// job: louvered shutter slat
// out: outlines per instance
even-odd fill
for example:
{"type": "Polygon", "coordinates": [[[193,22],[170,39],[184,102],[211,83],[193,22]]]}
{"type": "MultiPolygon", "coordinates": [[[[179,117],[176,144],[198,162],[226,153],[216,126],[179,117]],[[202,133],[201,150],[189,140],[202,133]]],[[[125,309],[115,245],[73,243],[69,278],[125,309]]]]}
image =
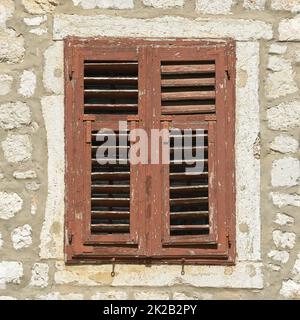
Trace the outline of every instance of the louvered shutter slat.
{"type": "Polygon", "coordinates": [[[215,105],[178,105],[174,106],[163,106],[162,109],[162,113],[165,114],[196,114],[207,113],[211,113],[215,112],[215,105]]]}
{"type": "Polygon", "coordinates": [[[91,212],[93,220],[94,219],[129,219],[130,212],[128,211],[93,211],[91,212]]]}
{"type": "Polygon", "coordinates": [[[187,65],[183,64],[177,65],[162,65],[161,70],[162,74],[183,74],[204,73],[208,73],[215,72],[215,65],[213,64],[195,64],[187,65]]]}
{"type": "Polygon", "coordinates": [[[192,78],[166,79],[162,79],[161,82],[161,86],[164,87],[187,87],[206,86],[211,86],[215,85],[215,78],[213,77],[211,78],[192,78]]]}
{"type": "Polygon", "coordinates": [[[168,101],[189,100],[199,100],[214,99],[215,97],[215,92],[213,91],[186,91],[184,92],[168,92],[162,93],[162,101],[168,101]]]}

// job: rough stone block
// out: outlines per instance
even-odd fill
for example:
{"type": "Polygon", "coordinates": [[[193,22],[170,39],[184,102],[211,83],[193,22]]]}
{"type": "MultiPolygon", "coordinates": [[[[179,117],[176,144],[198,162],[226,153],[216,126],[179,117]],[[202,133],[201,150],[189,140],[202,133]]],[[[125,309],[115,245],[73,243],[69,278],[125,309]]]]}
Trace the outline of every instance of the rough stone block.
{"type": "Polygon", "coordinates": [[[295,12],[299,12],[300,10],[300,1],[298,0],[272,0],[271,3],[271,8],[274,10],[279,10],[295,12]]]}
{"type": "Polygon", "coordinates": [[[23,266],[21,262],[9,261],[3,261],[1,262],[0,263],[0,287],[5,288],[5,283],[10,283],[19,284],[23,275],[23,266]]]}
{"type": "Polygon", "coordinates": [[[17,34],[14,30],[8,29],[2,29],[0,26],[0,63],[17,63],[22,61],[25,53],[24,42],[23,36],[17,34]]]}
{"type": "Polygon", "coordinates": [[[243,7],[250,10],[264,10],[265,8],[265,6],[266,0],[244,0],[243,7]]]}
{"type": "Polygon", "coordinates": [[[15,216],[15,214],[19,212],[22,209],[23,201],[21,197],[18,194],[14,193],[0,192],[0,219],[7,220],[15,216]]]}
{"type": "Polygon", "coordinates": [[[36,76],[34,72],[30,70],[24,70],[21,76],[20,81],[20,87],[18,91],[21,95],[27,98],[32,96],[34,94],[36,87],[36,76]]]}
{"type": "Polygon", "coordinates": [[[232,6],[237,2],[234,0],[197,0],[196,5],[196,11],[206,14],[227,14],[231,13],[231,10],[232,6]]]}
{"type": "Polygon", "coordinates": [[[295,75],[293,71],[291,63],[287,60],[277,56],[270,56],[268,65],[268,69],[272,71],[267,74],[267,77],[265,87],[266,96],[269,98],[278,98],[292,93],[297,92],[298,88],[294,79],[295,75]]]}
{"type": "Polygon", "coordinates": [[[280,208],[287,206],[291,206],[300,207],[300,195],[296,194],[289,194],[277,192],[271,192],[270,195],[274,205],[278,206],[280,208]]]}
{"type": "Polygon", "coordinates": [[[26,224],[26,225],[16,228],[12,231],[11,236],[13,244],[13,247],[17,250],[28,247],[32,244],[32,229],[30,225],[26,224]]]}
{"type": "Polygon", "coordinates": [[[272,186],[277,187],[282,186],[289,187],[293,186],[298,185],[299,180],[300,176],[300,162],[298,159],[291,157],[284,157],[286,158],[278,159],[273,161],[272,166],[271,176],[272,186]]]}
{"type": "Polygon", "coordinates": [[[300,101],[292,101],[290,102],[284,102],[267,110],[267,115],[268,125],[270,129],[277,130],[286,130],[295,128],[300,126],[300,101]]]}
{"type": "Polygon", "coordinates": [[[276,137],[275,138],[271,144],[270,147],[272,150],[277,151],[281,153],[295,153],[298,151],[299,147],[299,143],[297,140],[290,136],[281,135],[276,137]]]}
{"type": "Polygon", "coordinates": [[[48,274],[49,270],[49,266],[45,263],[35,263],[33,266],[32,270],[32,274],[30,284],[32,286],[44,288],[47,287],[49,278],[48,274]]]}
{"type": "Polygon", "coordinates": [[[299,31],[300,27],[300,14],[297,15],[297,16],[291,19],[286,19],[282,20],[279,24],[278,30],[279,34],[279,40],[282,41],[299,41],[300,39],[300,35],[299,31]]]}
{"type": "Polygon", "coordinates": [[[31,113],[29,108],[28,105],[22,102],[18,102],[14,103],[10,102],[12,103],[8,103],[0,105],[0,127],[7,130],[21,127],[22,125],[26,125],[30,124],[31,120],[31,113]]]}
{"type": "Polygon", "coordinates": [[[284,232],[280,230],[274,230],[273,233],[273,240],[277,248],[279,248],[279,247],[284,249],[286,248],[291,249],[294,247],[296,240],[296,234],[291,232],[284,232]]]}
{"type": "Polygon", "coordinates": [[[99,8],[110,9],[132,9],[134,6],[134,1],[132,0],[73,0],[74,5],[78,6],[79,4],[82,8],[87,9],[93,9],[97,7],[99,8]]]}
{"type": "Polygon", "coordinates": [[[28,135],[15,135],[11,134],[2,142],[2,146],[4,153],[4,155],[7,161],[13,163],[26,161],[30,159],[31,158],[32,148],[31,142],[28,135]]]}
{"type": "Polygon", "coordinates": [[[59,3],[59,0],[22,0],[22,4],[24,5],[25,9],[28,13],[35,14],[41,14],[48,13],[52,12],[59,3]]]}
{"type": "Polygon", "coordinates": [[[181,7],[184,5],[185,1],[186,0],[143,0],[143,4],[147,6],[150,6],[156,8],[162,8],[164,9],[174,7],[181,7]]]}
{"type": "Polygon", "coordinates": [[[295,224],[294,223],[294,218],[289,216],[289,215],[281,213],[277,213],[275,223],[281,226],[289,225],[288,226],[295,224]]]}
{"type": "Polygon", "coordinates": [[[287,262],[289,259],[289,253],[286,251],[273,250],[268,253],[268,257],[272,258],[274,261],[279,262],[283,264],[287,263],[287,262]]]}
{"type": "Polygon", "coordinates": [[[0,74],[0,95],[4,95],[8,94],[11,90],[13,79],[12,77],[6,74],[0,74]]]}

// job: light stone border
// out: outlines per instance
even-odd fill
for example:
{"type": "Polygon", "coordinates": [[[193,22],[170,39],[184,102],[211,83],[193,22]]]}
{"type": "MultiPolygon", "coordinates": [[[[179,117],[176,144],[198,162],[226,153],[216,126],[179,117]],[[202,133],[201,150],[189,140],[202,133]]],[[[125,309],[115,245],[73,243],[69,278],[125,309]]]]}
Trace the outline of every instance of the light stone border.
{"type": "MultiPolygon", "coordinates": [[[[259,83],[259,42],[237,42],[237,70],[236,133],[236,176],[237,202],[236,206],[237,222],[237,264],[231,267],[217,266],[187,266],[185,276],[180,275],[180,266],[158,266],[146,267],[142,265],[118,265],[116,269],[116,277],[110,278],[111,265],[93,266],[65,266],[63,259],[64,188],[63,184],[64,172],[64,133],[63,129],[64,109],[64,95],[53,95],[42,98],[42,108],[47,132],[48,146],[48,197],[46,205],[45,219],[41,235],[40,255],[42,259],[57,259],[55,278],[56,283],[63,284],[70,283],[80,285],[145,286],[167,286],[179,284],[186,284],[199,287],[242,288],[263,288],[263,279],[260,249],[261,245],[260,212],[260,160],[254,155],[260,128],[258,87],[259,83]]],[[[64,23],[63,34],[58,27],[62,21],[62,16],[56,16],[54,20],[54,33],[55,39],[59,39],[68,34],[82,36],[95,35],[95,29],[88,23],[80,25],[78,16],[69,17],[64,23]]],[[[135,28],[135,36],[162,36],[161,31],[154,34],[152,28],[153,24],[149,23],[149,33],[144,28],[139,34],[139,28],[135,28]]],[[[56,64],[61,66],[63,59],[63,45],[53,45],[56,51],[55,56],[60,57],[56,64]]],[[[99,35],[105,36],[116,35],[104,22],[102,30],[96,29],[99,35]]],[[[165,21],[158,19],[152,19],[156,25],[155,30],[162,30],[165,26],[165,21]]],[[[118,27],[123,36],[132,36],[131,32],[127,32],[122,25],[118,27]]],[[[137,19],[127,19],[130,25],[137,19]]],[[[168,28],[176,31],[176,25],[168,28]]],[[[215,37],[223,32],[222,26],[218,33],[215,37]]],[[[174,31],[173,36],[182,36],[174,31]]],[[[90,17],[84,17],[84,21],[89,21],[90,17]]],[[[53,64],[53,75],[57,66],[53,64]]],[[[49,67],[46,72],[49,76],[49,67]]],[[[114,21],[116,17],[110,17],[114,21]]]]}

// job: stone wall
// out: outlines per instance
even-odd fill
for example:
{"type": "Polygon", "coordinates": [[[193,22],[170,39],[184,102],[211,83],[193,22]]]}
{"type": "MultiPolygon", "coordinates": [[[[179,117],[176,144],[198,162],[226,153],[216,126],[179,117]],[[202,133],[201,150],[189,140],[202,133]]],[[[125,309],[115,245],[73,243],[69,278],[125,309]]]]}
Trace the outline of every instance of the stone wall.
{"type": "Polygon", "coordinates": [[[299,141],[300,129],[300,0],[14,0],[0,0],[0,299],[205,299],[300,298],[300,188],[299,141]],[[236,107],[237,127],[236,135],[237,175],[237,242],[238,250],[237,265],[233,267],[188,266],[183,277],[179,266],[167,267],[155,266],[116,266],[116,277],[110,278],[111,266],[65,266],[63,256],[64,165],[63,104],[63,39],[66,35],[87,36],[115,36],[213,38],[232,37],[237,40],[237,103],[236,107]]]}

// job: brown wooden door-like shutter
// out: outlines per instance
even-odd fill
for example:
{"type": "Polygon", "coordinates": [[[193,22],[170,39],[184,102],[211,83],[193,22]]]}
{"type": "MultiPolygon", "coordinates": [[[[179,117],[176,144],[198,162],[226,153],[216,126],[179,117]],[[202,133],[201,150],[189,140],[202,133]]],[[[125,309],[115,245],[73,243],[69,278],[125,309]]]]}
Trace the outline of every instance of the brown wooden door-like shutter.
{"type": "Polygon", "coordinates": [[[199,40],[103,39],[86,39],[70,38],[65,40],[65,93],[66,175],[66,254],[68,263],[174,263],[203,264],[233,264],[235,253],[234,236],[234,114],[235,48],[232,40],[204,41],[199,40]],[[148,164],[134,164],[129,162],[129,152],[136,141],[132,141],[131,133],[132,129],[142,129],[148,134],[148,164]],[[154,139],[151,134],[153,129],[166,129],[169,134],[168,142],[160,142],[159,149],[165,144],[171,145],[168,151],[171,163],[151,163],[151,144],[154,139]],[[175,155],[182,154],[189,148],[194,154],[201,149],[203,155],[192,164],[179,161],[175,155]],[[189,132],[191,145],[187,146],[175,143],[176,135],[189,132]],[[120,129],[120,121],[127,126],[120,129]],[[198,138],[203,142],[197,145],[198,138]],[[191,172],[193,166],[198,169],[191,172]]]}
{"type": "Polygon", "coordinates": [[[233,201],[230,189],[234,185],[232,164],[227,163],[226,155],[228,144],[232,148],[233,133],[226,120],[232,117],[230,101],[227,97],[230,88],[228,74],[233,72],[228,62],[231,51],[227,52],[222,47],[213,49],[209,47],[201,47],[187,48],[183,46],[163,46],[156,49],[153,69],[160,71],[158,76],[160,86],[156,85],[155,90],[161,93],[155,97],[155,103],[161,105],[160,124],[163,129],[168,122],[170,150],[170,165],[162,164],[163,172],[163,186],[161,194],[162,204],[162,230],[158,230],[156,237],[161,235],[161,246],[153,251],[154,257],[166,256],[189,261],[199,258],[198,263],[207,261],[203,256],[214,255],[215,262],[233,258],[233,248],[231,243],[233,216],[225,207],[233,201]],[[195,157],[195,151],[202,149],[201,158],[193,158],[192,165],[177,159],[175,153],[180,154],[183,158],[185,149],[189,149],[195,157]],[[176,135],[182,136],[179,145],[176,146],[176,135]],[[191,143],[187,148],[184,144],[185,136],[191,143]],[[200,145],[196,143],[198,136],[202,136],[200,145]],[[231,178],[226,174],[231,172],[231,178]]]}

